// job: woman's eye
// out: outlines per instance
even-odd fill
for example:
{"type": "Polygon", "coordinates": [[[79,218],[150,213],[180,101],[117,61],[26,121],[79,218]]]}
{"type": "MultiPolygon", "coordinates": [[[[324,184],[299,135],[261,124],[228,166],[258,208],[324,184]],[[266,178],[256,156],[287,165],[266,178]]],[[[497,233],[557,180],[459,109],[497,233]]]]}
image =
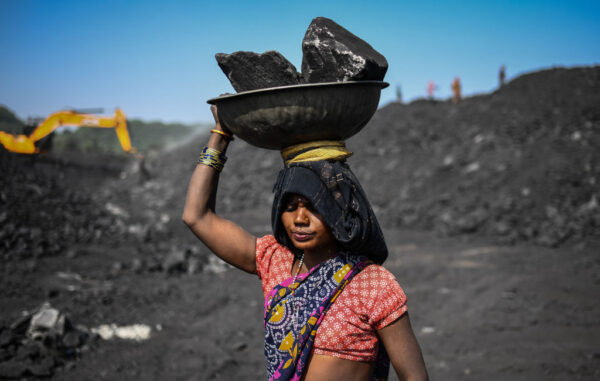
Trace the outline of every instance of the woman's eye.
{"type": "Polygon", "coordinates": [[[289,211],[287,212],[293,211],[297,209],[297,205],[295,204],[289,204],[285,207],[285,211],[289,211]]]}

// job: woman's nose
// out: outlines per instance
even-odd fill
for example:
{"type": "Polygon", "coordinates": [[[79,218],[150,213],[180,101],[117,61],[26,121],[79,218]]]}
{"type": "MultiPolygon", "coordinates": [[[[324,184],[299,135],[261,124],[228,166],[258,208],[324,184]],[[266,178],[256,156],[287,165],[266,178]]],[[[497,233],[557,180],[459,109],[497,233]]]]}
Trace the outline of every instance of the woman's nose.
{"type": "Polygon", "coordinates": [[[309,219],[307,213],[307,211],[305,207],[298,207],[296,211],[294,222],[297,224],[307,224],[309,223],[309,219]]]}

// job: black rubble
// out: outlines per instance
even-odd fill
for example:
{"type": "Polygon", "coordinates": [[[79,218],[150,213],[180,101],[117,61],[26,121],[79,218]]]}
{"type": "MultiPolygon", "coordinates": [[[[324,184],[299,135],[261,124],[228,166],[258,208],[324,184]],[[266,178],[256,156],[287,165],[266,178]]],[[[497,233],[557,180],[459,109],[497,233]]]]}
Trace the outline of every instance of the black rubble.
{"type": "Polygon", "coordinates": [[[373,80],[382,81],[388,68],[387,60],[367,43],[330,19],[322,17],[317,17],[311,23],[305,35],[302,43],[303,59],[301,68],[304,81],[310,83],[373,80]]]}
{"type": "Polygon", "coordinates": [[[79,325],[75,327],[66,315],[54,308],[46,301],[35,312],[28,312],[21,318],[8,327],[0,327],[0,379],[21,379],[28,376],[39,377],[49,377],[53,375],[55,368],[75,360],[81,352],[86,351],[96,338],[86,327],[79,325]]]}
{"type": "Polygon", "coordinates": [[[283,55],[276,51],[270,50],[261,54],[245,51],[240,51],[229,54],[219,53],[215,55],[218,64],[230,81],[236,92],[240,92],[258,89],[298,84],[300,76],[296,69],[283,55]]]}

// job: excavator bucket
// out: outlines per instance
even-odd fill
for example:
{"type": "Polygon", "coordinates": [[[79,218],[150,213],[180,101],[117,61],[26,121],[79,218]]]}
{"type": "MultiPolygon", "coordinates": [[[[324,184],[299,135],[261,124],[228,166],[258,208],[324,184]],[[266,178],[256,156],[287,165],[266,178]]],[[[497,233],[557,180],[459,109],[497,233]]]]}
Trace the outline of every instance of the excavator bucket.
{"type": "Polygon", "coordinates": [[[0,143],[9,151],[17,153],[30,154],[36,153],[37,151],[33,140],[31,140],[28,136],[24,135],[13,135],[0,131],[0,143]]]}

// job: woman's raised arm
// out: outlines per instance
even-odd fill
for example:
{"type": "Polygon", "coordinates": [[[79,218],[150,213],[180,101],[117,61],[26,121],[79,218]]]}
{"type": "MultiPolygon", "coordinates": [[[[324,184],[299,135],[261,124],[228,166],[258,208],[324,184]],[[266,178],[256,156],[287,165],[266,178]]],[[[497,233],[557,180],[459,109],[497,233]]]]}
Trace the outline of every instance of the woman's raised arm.
{"type": "MultiPolygon", "coordinates": [[[[182,218],[184,222],[200,240],[220,258],[234,266],[251,273],[256,270],[255,256],[256,244],[256,238],[236,224],[219,216],[215,212],[216,195],[218,186],[219,172],[211,166],[198,163],[189,184],[182,218]]],[[[225,153],[230,139],[223,135],[212,132],[207,147],[225,153]]],[[[212,105],[211,109],[215,122],[215,129],[230,134],[219,123],[216,106],[212,105]]]]}

